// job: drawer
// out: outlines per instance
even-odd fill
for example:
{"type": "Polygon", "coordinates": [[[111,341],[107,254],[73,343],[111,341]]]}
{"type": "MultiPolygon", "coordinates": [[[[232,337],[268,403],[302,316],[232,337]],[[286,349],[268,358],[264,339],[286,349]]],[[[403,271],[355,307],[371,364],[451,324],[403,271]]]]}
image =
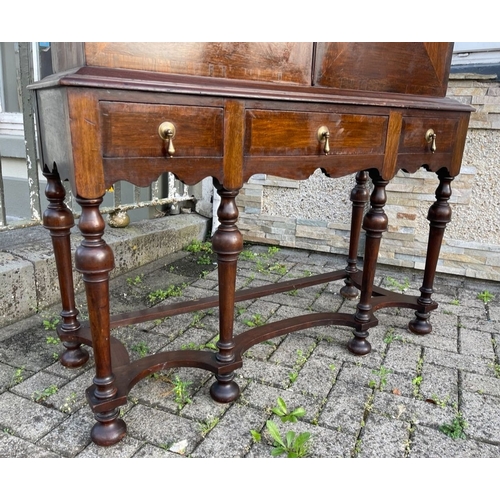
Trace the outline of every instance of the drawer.
{"type": "Polygon", "coordinates": [[[416,154],[431,153],[431,142],[426,141],[426,134],[429,129],[432,129],[436,135],[435,141],[436,149],[436,153],[450,153],[453,149],[457,135],[458,119],[452,119],[425,117],[413,117],[408,116],[403,117],[401,135],[399,149],[399,154],[416,154]]]}
{"type": "Polygon", "coordinates": [[[148,104],[101,101],[100,106],[100,113],[102,136],[102,153],[104,158],[130,157],[167,157],[168,144],[159,136],[158,129],[163,122],[171,122],[175,127],[175,136],[172,140],[175,151],[172,157],[222,157],[223,151],[223,109],[214,107],[148,104]]]}
{"type": "Polygon", "coordinates": [[[318,139],[318,129],[324,126],[328,127],[330,155],[349,154],[383,154],[386,140],[388,117],[373,115],[298,112],[292,111],[247,110],[246,118],[245,156],[293,156],[324,155],[323,146],[318,139]]]}

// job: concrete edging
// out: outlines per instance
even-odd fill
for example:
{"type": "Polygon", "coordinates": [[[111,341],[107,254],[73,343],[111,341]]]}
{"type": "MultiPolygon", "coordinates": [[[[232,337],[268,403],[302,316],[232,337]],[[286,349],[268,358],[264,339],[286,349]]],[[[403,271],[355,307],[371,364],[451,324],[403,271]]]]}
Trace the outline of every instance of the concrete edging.
{"type": "MultiPolygon", "coordinates": [[[[3,232],[0,239],[0,328],[29,316],[59,301],[59,289],[54,256],[49,232],[44,228],[40,226],[3,232]]],[[[115,268],[111,275],[114,277],[180,250],[193,240],[202,240],[206,237],[210,220],[197,214],[181,214],[174,216],[132,223],[127,228],[117,229],[107,227],[104,239],[113,249],[115,256],[115,268]]],[[[82,239],[78,231],[75,227],[71,238],[73,251],[82,239]]],[[[83,290],[81,276],[74,271],[75,288],[77,292],[83,290]]]]}

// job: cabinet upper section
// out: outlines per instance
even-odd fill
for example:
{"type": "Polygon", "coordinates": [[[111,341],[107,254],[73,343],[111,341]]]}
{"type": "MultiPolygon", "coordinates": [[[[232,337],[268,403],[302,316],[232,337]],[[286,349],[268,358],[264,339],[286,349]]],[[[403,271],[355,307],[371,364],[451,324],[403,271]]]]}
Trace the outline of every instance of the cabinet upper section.
{"type": "Polygon", "coordinates": [[[105,42],[52,43],[53,68],[56,73],[83,66],[146,71],[160,73],[221,78],[236,80],[290,84],[295,86],[397,93],[437,97],[445,97],[447,87],[453,44],[438,42],[391,43],[285,42],[252,43],[232,42],[192,42],[138,43],[105,42]]]}

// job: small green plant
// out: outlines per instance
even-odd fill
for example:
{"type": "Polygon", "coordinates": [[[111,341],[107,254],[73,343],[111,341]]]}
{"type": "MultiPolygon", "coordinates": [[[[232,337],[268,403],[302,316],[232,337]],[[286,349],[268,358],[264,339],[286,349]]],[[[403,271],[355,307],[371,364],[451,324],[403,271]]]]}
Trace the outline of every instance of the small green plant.
{"type": "Polygon", "coordinates": [[[279,456],[283,454],[286,454],[288,458],[299,458],[306,457],[308,453],[308,442],[311,436],[309,432],[303,432],[298,435],[293,431],[288,431],[283,439],[278,428],[274,422],[269,419],[266,423],[267,429],[273,440],[273,448],[271,452],[271,456],[279,456]]]}
{"type": "Polygon", "coordinates": [[[205,325],[202,322],[202,320],[204,316],[204,314],[200,312],[197,312],[193,314],[193,317],[190,324],[190,327],[199,328],[204,328],[205,325]]]}
{"type": "Polygon", "coordinates": [[[436,405],[442,408],[446,408],[450,398],[450,396],[447,396],[444,398],[443,399],[439,398],[437,394],[432,394],[430,401],[431,402],[435,403],[436,405]]]}
{"type": "Polygon", "coordinates": [[[205,242],[194,240],[184,249],[187,251],[191,253],[197,253],[204,252],[211,253],[213,252],[211,243],[207,241],[205,242]]]}
{"type": "Polygon", "coordinates": [[[56,345],[60,344],[60,340],[58,337],[48,336],[46,338],[46,343],[50,345],[56,345]]]}
{"type": "Polygon", "coordinates": [[[481,300],[484,304],[488,304],[489,302],[495,298],[495,297],[492,293],[487,290],[481,291],[483,292],[478,293],[477,298],[481,300]]]}
{"type": "Polygon", "coordinates": [[[422,382],[423,379],[421,375],[418,375],[412,379],[413,390],[413,394],[416,398],[418,395],[420,390],[420,386],[422,382]]]}
{"type": "Polygon", "coordinates": [[[268,252],[267,252],[269,256],[273,256],[281,250],[278,247],[272,246],[268,248],[268,252]]]}
{"type": "Polygon", "coordinates": [[[140,357],[144,357],[148,354],[150,350],[148,345],[143,341],[140,341],[140,342],[131,346],[131,350],[137,353],[140,357]]]}
{"type": "Polygon", "coordinates": [[[25,368],[23,367],[19,367],[21,368],[16,369],[14,373],[12,383],[13,381],[13,385],[16,385],[20,383],[24,380],[24,372],[25,368]]]}
{"type": "Polygon", "coordinates": [[[275,272],[283,276],[287,273],[287,268],[284,264],[278,263],[269,267],[268,270],[271,272],[275,272]]]}
{"type": "Polygon", "coordinates": [[[251,261],[255,260],[257,254],[256,254],[249,250],[244,250],[240,253],[239,258],[245,261],[251,261]]]}
{"type": "Polygon", "coordinates": [[[299,407],[291,411],[289,411],[285,402],[282,398],[278,397],[277,400],[277,406],[271,409],[271,411],[278,416],[279,416],[282,422],[290,422],[294,423],[298,421],[297,420],[305,415],[305,411],[303,407],[299,407]]]}
{"type": "Polygon", "coordinates": [[[387,383],[387,375],[392,371],[383,366],[381,366],[379,370],[372,370],[372,374],[373,373],[379,377],[378,383],[374,380],[370,380],[369,385],[369,387],[374,388],[378,388],[381,392],[384,389],[387,383]]]}
{"type": "Polygon", "coordinates": [[[265,324],[265,321],[263,317],[259,314],[254,314],[251,319],[243,320],[243,322],[246,326],[251,327],[256,327],[261,326],[265,324]]]}
{"type": "Polygon", "coordinates": [[[199,350],[206,349],[217,350],[217,345],[216,345],[219,339],[219,335],[217,335],[214,339],[204,344],[197,344],[193,342],[190,342],[181,346],[182,351],[183,350],[199,350]]]}
{"type": "Polygon", "coordinates": [[[131,286],[139,286],[142,282],[143,274],[142,274],[132,278],[127,278],[127,284],[131,286]]]}
{"type": "Polygon", "coordinates": [[[451,305],[455,305],[456,306],[460,305],[460,303],[459,299],[455,298],[456,299],[452,299],[450,302],[451,305]]]}
{"type": "Polygon", "coordinates": [[[302,350],[300,350],[300,349],[296,351],[297,357],[296,362],[296,366],[300,367],[304,365],[307,360],[307,357],[302,350]]]}
{"type": "Polygon", "coordinates": [[[298,289],[295,289],[291,290],[287,292],[286,293],[291,296],[297,296],[298,294],[298,289]]]}
{"type": "Polygon", "coordinates": [[[290,382],[290,384],[292,384],[296,381],[298,377],[298,372],[296,371],[292,371],[294,372],[289,373],[288,377],[290,382]]]}
{"type": "Polygon", "coordinates": [[[178,409],[182,409],[183,406],[187,404],[192,402],[189,396],[188,387],[193,383],[189,381],[182,381],[177,374],[173,382],[174,387],[173,389],[174,397],[174,401],[178,404],[178,409]]]}
{"type": "Polygon", "coordinates": [[[32,399],[36,402],[41,402],[48,398],[48,397],[57,393],[58,392],[58,388],[56,385],[52,385],[40,391],[35,391],[32,395],[32,399]]]}
{"type": "Polygon", "coordinates": [[[159,303],[167,298],[174,297],[178,297],[182,296],[183,292],[183,287],[174,285],[170,285],[166,290],[160,289],[155,291],[148,294],[148,298],[149,302],[153,305],[159,303]]]}
{"type": "Polygon", "coordinates": [[[394,328],[389,328],[391,329],[387,330],[386,334],[383,340],[385,344],[391,344],[393,341],[398,340],[402,340],[402,337],[399,335],[395,335],[394,332],[394,328]]]}
{"type": "Polygon", "coordinates": [[[65,398],[65,402],[63,404],[60,408],[60,410],[64,413],[71,413],[72,409],[76,403],[77,399],[77,396],[76,392],[72,392],[69,396],[65,398]]]}
{"type": "Polygon", "coordinates": [[[260,442],[262,437],[260,432],[259,432],[255,430],[250,430],[250,432],[254,442],[260,442]]]}
{"type": "Polygon", "coordinates": [[[468,425],[463,417],[459,411],[456,416],[451,423],[439,426],[439,430],[445,434],[453,439],[467,439],[464,430],[468,425]]]}
{"type": "Polygon", "coordinates": [[[403,283],[402,283],[395,279],[391,277],[386,277],[386,280],[391,290],[396,291],[396,290],[402,292],[406,291],[410,286],[410,283],[408,278],[406,277],[403,283]]]}
{"type": "Polygon", "coordinates": [[[43,322],[43,326],[45,330],[56,330],[56,328],[59,323],[59,318],[52,318],[50,319],[44,319],[43,322]]]}
{"type": "Polygon", "coordinates": [[[212,260],[210,256],[208,255],[200,255],[197,260],[197,264],[202,265],[210,265],[212,262],[212,260]]]}
{"type": "Polygon", "coordinates": [[[492,363],[489,365],[493,370],[496,378],[500,378],[500,364],[498,363],[492,363]]]}
{"type": "Polygon", "coordinates": [[[200,430],[202,437],[204,437],[217,425],[219,421],[219,417],[213,417],[215,418],[205,420],[201,423],[200,424],[200,430]]]}

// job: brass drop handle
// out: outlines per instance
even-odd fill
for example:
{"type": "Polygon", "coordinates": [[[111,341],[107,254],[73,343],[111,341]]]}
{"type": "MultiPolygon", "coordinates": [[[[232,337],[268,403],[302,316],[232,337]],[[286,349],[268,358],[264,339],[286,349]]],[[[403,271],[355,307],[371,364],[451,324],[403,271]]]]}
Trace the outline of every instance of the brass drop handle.
{"type": "Polygon", "coordinates": [[[325,155],[328,155],[330,151],[329,140],[330,133],[328,127],[324,126],[322,126],[318,129],[317,133],[317,137],[320,144],[323,144],[323,151],[325,155]]]}
{"type": "Polygon", "coordinates": [[[175,149],[173,143],[173,139],[176,133],[176,129],[173,123],[169,122],[164,122],[159,126],[158,131],[159,137],[167,143],[167,151],[170,157],[175,153],[175,149]]]}
{"type": "Polygon", "coordinates": [[[430,129],[426,131],[425,137],[426,141],[431,144],[430,149],[433,154],[436,150],[436,134],[433,129],[430,129]]]}

